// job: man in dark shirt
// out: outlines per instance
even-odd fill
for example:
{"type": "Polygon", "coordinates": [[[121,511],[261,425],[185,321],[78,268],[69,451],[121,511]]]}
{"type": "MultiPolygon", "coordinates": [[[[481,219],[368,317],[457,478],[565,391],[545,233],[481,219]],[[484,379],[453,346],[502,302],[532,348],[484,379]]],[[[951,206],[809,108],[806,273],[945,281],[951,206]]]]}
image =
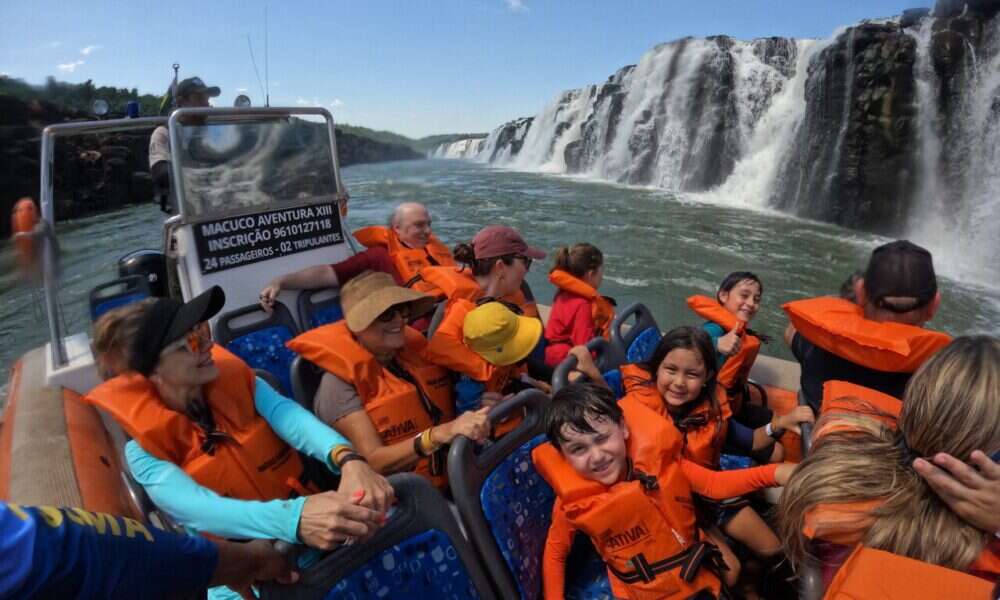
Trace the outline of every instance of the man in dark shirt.
{"type": "MultiPolygon", "coordinates": [[[[857,302],[863,309],[865,319],[877,322],[895,322],[921,327],[933,317],[941,303],[931,254],[923,248],[903,239],[877,247],[872,254],[864,276],[854,281],[854,291],[857,302]]],[[[841,380],[871,388],[898,398],[902,397],[905,386],[912,374],[882,371],[857,364],[817,346],[789,325],[783,337],[801,366],[801,388],[807,402],[818,412],[822,398],[822,385],[829,380],[841,380]]]]}
{"type": "Polygon", "coordinates": [[[86,511],[78,508],[32,507],[0,502],[0,598],[165,598],[195,593],[210,586],[227,585],[250,598],[249,586],[255,582],[276,579],[291,583],[295,578],[284,558],[265,540],[241,543],[168,533],[131,519],[86,511]]]}

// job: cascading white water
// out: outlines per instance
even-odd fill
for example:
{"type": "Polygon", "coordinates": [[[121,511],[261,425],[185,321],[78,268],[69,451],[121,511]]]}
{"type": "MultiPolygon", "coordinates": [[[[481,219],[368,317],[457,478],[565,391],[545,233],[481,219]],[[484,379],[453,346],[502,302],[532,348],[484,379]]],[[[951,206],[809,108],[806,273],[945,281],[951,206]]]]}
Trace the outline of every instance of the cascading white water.
{"type": "Polygon", "coordinates": [[[1000,272],[1000,33],[995,26],[986,32],[990,37],[978,56],[972,45],[965,40],[965,91],[958,106],[949,117],[953,126],[946,131],[937,98],[940,82],[932,63],[933,20],[926,19],[916,33],[917,58],[914,74],[916,78],[919,132],[920,181],[915,200],[915,210],[907,233],[912,239],[932,249],[938,262],[948,273],[989,286],[997,285],[1000,272]],[[958,175],[946,183],[943,173],[947,162],[958,175]],[[949,183],[960,188],[950,190],[949,183]]]}
{"type": "Polygon", "coordinates": [[[745,134],[749,141],[732,173],[722,185],[703,193],[690,195],[696,199],[717,204],[763,208],[772,196],[781,165],[795,139],[805,111],[804,91],[809,63],[815,55],[828,45],[832,39],[821,42],[810,40],[800,40],[796,42],[797,56],[792,77],[772,99],[759,120],[747,126],[745,134]]]}
{"type": "Polygon", "coordinates": [[[679,40],[652,48],[634,67],[624,67],[604,83],[562,93],[538,115],[507,124],[491,132],[474,159],[524,170],[578,174],[609,181],[663,188],[698,201],[763,209],[773,206],[857,226],[899,231],[933,250],[945,272],[996,287],[1000,271],[1000,17],[981,19],[981,32],[973,39],[962,37],[962,60],[949,93],[937,76],[932,36],[949,22],[931,16],[902,27],[899,20],[874,21],[840,29],[821,41],[770,38],[744,42],[725,37],[679,40]],[[938,107],[947,92],[953,96],[946,111],[938,107]],[[889,161],[881,171],[878,155],[889,161]]]}
{"type": "Polygon", "coordinates": [[[432,158],[451,159],[464,159],[477,157],[481,150],[487,138],[470,138],[458,140],[450,143],[441,144],[431,155],[432,158]]]}

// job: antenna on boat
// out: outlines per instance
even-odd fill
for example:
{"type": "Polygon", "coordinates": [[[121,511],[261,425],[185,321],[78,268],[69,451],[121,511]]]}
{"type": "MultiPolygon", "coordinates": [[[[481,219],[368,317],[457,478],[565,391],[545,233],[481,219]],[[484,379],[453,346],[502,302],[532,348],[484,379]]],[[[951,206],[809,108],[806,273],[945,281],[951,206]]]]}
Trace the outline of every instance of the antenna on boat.
{"type": "Polygon", "coordinates": [[[265,3],[264,10],[264,34],[265,40],[264,42],[265,46],[264,50],[265,54],[265,106],[270,107],[269,96],[269,82],[268,35],[268,7],[265,3]]]}
{"type": "Polygon", "coordinates": [[[250,34],[247,34],[247,38],[249,51],[251,60],[259,86],[260,86],[261,92],[267,98],[267,93],[265,92],[264,85],[261,80],[257,66],[255,61],[250,34]]]}
{"type": "Polygon", "coordinates": [[[180,65],[179,63],[173,63],[172,67],[174,72],[174,76],[171,85],[171,103],[173,108],[177,108],[177,96],[178,76],[180,65]]]}

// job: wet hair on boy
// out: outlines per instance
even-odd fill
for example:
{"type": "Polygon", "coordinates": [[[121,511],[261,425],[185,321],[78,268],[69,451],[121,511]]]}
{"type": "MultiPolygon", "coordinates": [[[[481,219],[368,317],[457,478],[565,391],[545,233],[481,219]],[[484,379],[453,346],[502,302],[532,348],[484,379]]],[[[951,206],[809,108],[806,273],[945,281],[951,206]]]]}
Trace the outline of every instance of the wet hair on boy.
{"type": "Polygon", "coordinates": [[[548,441],[557,449],[562,451],[561,443],[566,441],[562,434],[564,426],[568,426],[571,430],[584,434],[596,433],[588,420],[598,421],[603,420],[610,421],[619,426],[623,426],[624,420],[623,412],[613,394],[609,389],[594,384],[581,382],[572,384],[558,391],[549,404],[545,422],[545,430],[548,441]]]}

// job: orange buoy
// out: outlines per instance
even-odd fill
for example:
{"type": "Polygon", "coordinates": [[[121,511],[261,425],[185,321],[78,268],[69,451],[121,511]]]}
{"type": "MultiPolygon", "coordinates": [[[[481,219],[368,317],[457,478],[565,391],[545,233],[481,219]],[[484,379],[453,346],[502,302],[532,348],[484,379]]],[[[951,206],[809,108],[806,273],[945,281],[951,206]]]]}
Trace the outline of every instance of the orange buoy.
{"type": "Polygon", "coordinates": [[[33,235],[40,220],[38,211],[34,202],[31,198],[25,197],[17,201],[13,207],[11,228],[13,233],[13,240],[18,263],[22,273],[27,277],[32,278],[38,273],[38,250],[40,246],[36,243],[33,235]]]}

